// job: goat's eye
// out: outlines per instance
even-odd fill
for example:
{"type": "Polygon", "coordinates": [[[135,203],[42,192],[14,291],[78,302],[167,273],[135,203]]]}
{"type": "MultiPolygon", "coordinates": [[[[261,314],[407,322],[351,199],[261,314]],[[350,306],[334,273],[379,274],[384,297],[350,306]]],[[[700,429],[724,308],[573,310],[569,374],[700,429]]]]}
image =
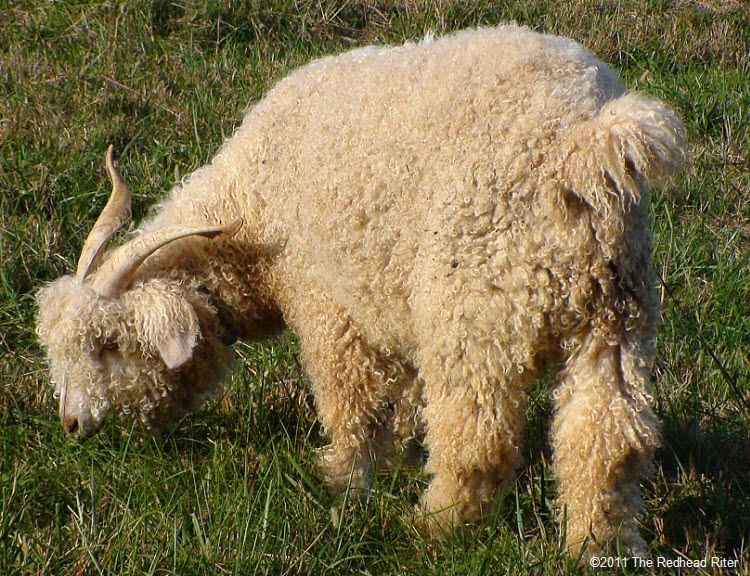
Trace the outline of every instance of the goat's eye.
{"type": "Polygon", "coordinates": [[[118,345],[116,341],[107,341],[103,343],[101,350],[102,352],[107,351],[114,351],[118,350],[118,345]]]}

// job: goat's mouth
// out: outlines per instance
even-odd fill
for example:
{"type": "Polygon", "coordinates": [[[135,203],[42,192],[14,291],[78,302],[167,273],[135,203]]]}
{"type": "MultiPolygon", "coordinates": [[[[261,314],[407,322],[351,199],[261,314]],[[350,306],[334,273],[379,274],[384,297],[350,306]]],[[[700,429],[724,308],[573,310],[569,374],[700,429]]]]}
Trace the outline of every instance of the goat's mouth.
{"type": "Polygon", "coordinates": [[[80,394],[77,394],[75,390],[68,387],[65,381],[60,390],[60,395],[59,414],[63,429],[65,433],[78,439],[93,435],[99,428],[104,414],[99,414],[97,418],[87,406],[89,400],[80,394]]]}
{"type": "Polygon", "coordinates": [[[67,435],[71,436],[77,439],[82,439],[93,435],[100,429],[100,422],[92,417],[83,415],[68,415],[61,420],[63,429],[67,435]]]}

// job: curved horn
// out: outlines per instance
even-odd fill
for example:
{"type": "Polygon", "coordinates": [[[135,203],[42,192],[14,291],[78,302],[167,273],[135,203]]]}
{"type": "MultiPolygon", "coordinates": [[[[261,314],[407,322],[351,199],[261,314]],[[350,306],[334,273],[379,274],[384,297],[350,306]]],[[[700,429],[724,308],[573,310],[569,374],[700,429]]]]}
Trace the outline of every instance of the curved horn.
{"type": "Polygon", "coordinates": [[[131,216],[131,195],[128,187],[124,180],[115,167],[113,156],[113,148],[111,144],[106,152],[105,161],[106,170],[112,186],[112,191],[108,201],[90,232],[85,242],[78,262],[76,276],[81,282],[98,266],[107,243],[111,237],[131,216]]]}
{"type": "Polygon", "coordinates": [[[168,227],[138,236],[115,250],[99,268],[96,275],[92,279],[92,286],[97,293],[106,298],[115,297],[126,289],[136,270],[146,258],[160,248],[173,241],[189,236],[196,235],[211,238],[221,235],[231,237],[239,230],[244,221],[240,218],[227,225],[216,226],[196,225],[183,225],[168,227]]]}

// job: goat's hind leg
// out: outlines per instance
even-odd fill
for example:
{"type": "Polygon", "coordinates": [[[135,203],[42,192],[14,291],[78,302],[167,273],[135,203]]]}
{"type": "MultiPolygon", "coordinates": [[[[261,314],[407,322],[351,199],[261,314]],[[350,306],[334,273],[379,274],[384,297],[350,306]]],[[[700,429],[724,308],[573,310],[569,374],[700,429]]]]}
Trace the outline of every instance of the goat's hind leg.
{"type": "Polygon", "coordinates": [[[555,395],[557,410],[553,424],[554,466],[557,481],[559,510],[567,516],[567,541],[572,553],[576,553],[588,537],[588,554],[603,552],[617,539],[624,550],[633,555],[645,554],[646,546],[634,523],[644,508],[639,484],[650,470],[654,450],[658,442],[658,424],[652,411],[648,380],[649,355],[644,352],[645,343],[632,339],[612,345],[589,334],[569,358],[555,395]]]}
{"type": "Polygon", "coordinates": [[[498,495],[498,489],[510,481],[521,460],[520,454],[526,393],[533,378],[533,370],[519,371],[514,368],[504,369],[500,363],[494,364],[485,342],[456,341],[448,355],[427,351],[420,369],[424,379],[426,442],[429,454],[426,469],[433,477],[422,498],[421,507],[426,516],[428,530],[436,537],[463,521],[478,521],[486,508],[493,505],[498,495]]]}

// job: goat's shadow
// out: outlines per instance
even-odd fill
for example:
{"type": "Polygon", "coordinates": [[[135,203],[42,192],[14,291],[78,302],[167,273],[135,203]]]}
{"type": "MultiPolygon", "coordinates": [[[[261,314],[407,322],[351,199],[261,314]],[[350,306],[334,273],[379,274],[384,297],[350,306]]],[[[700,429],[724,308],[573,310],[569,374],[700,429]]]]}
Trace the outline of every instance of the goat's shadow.
{"type": "Polygon", "coordinates": [[[694,417],[689,419],[670,415],[662,415],[663,442],[656,459],[658,471],[653,488],[658,500],[653,514],[660,519],[660,535],[668,545],[679,548],[698,543],[707,543],[731,557],[733,551],[741,549],[750,538],[750,430],[747,422],[738,417],[731,420],[719,417],[705,418],[694,417]]]}
{"type": "Polygon", "coordinates": [[[282,443],[296,446],[301,453],[305,441],[318,445],[324,442],[316,420],[313,400],[304,383],[287,380],[258,386],[235,386],[222,397],[209,401],[206,406],[194,413],[189,414],[163,432],[161,440],[166,448],[179,452],[188,447],[193,452],[209,452],[213,449],[209,440],[220,437],[237,445],[245,445],[259,453],[272,451],[277,444],[282,443]]]}
{"type": "MultiPolygon", "coordinates": [[[[731,418],[715,415],[704,415],[689,416],[658,411],[657,416],[661,422],[662,442],[656,453],[653,478],[645,483],[647,507],[644,529],[650,533],[651,539],[666,550],[673,549],[694,551],[701,546],[730,558],[750,541],[750,427],[746,418],[738,414],[731,418]]],[[[548,395],[540,394],[528,410],[525,444],[525,465],[529,467],[539,466],[543,461],[550,462],[554,454],[548,438],[553,409],[548,395]]]]}

